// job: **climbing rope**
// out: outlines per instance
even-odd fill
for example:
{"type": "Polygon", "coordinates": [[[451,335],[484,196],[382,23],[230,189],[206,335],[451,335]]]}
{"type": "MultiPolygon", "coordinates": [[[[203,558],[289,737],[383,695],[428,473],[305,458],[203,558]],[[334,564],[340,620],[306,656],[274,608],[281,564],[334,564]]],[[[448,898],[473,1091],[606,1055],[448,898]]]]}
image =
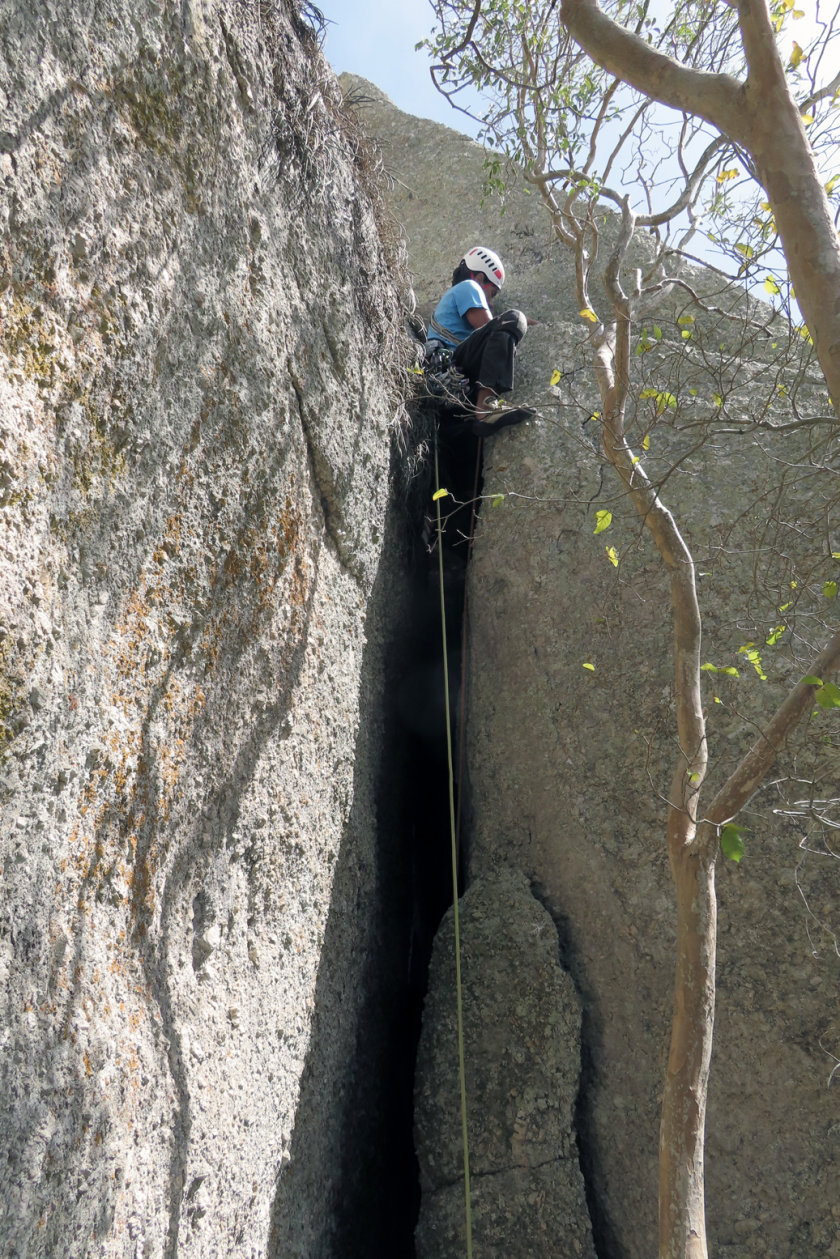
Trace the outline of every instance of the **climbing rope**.
{"type": "Polygon", "coordinates": [[[479,438],[477,446],[465,575],[462,620],[462,642],[458,775],[458,793],[455,844],[456,848],[456,859],[460,854],[460,843],[464,782],[465,718],[468,606],[468,577],[474,539],[478,486],[484,442],[484,438],[479,438]]]}
{"type": "Polygon", "coordinates": [[[457,1021],[464,1165],[467,1259],[472,1259],[472,1232],[465,1072],[460,951],[458,880],[458,869],[450,708],[443,565],[438,456],[438,439],[436,430],[435,435],[435,501],[437,517],[437,532],[443,651],[444,683],[449,789],[455,946],[457,1021]]]}

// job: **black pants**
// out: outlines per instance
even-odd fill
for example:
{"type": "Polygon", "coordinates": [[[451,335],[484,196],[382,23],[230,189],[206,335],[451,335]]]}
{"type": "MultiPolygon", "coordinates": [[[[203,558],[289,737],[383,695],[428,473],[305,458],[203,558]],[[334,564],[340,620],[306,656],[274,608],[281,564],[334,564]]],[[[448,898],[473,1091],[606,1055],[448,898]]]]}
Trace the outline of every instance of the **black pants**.
{"type": "Polygon", "coordinates": [[[453,365],[470,380],[473,399],[479,388],[485,387],[497,394],[511,392],[514,382],[514,359],[517,346],[527,331],[527,319],[521,311],[511,308],[475,331],[456,347],[452,358],[453,365]]]}

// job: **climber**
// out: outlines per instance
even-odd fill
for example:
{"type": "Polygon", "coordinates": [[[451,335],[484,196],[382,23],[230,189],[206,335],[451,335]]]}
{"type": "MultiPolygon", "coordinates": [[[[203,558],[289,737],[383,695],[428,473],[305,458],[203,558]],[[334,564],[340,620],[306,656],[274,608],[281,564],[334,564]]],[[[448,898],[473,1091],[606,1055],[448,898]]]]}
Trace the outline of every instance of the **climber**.
{"type": "Polygon", "coordinates": [[[469,399],[474,409],[472,432],[483,437],[531,417],[536,413],[528,407],[508,408],[499,405],[499,395],[512,391],[514,380],[514,359],[517,347],[528,327],[537,323],[514,308],[494,318],[490,305],[504,284],[505,276],[504,266],[495,251],[477,245],[467,252],[453,273],[452,284],[440,301],[431,319],[427,340],[427,357],[441,347],[453,351],[451,365],[471,381],[469,399]]]}

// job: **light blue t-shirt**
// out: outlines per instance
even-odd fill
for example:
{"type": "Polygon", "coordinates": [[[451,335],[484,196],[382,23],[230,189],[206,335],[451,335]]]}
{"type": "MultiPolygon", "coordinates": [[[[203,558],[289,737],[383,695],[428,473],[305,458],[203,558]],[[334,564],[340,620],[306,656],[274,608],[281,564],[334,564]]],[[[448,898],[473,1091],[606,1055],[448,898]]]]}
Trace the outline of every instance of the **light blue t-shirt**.
{"type": "Polygon", "coordinates": [[[466,318],[466,312],[471,309],[482,308],[491,314],[486,296],[480,285],[475,280],[467,279],[449,289],[441,299],[432,317],[428,335],[430,339],[438,339],[451,346],[456,346],[475,330],[466,318]]]}

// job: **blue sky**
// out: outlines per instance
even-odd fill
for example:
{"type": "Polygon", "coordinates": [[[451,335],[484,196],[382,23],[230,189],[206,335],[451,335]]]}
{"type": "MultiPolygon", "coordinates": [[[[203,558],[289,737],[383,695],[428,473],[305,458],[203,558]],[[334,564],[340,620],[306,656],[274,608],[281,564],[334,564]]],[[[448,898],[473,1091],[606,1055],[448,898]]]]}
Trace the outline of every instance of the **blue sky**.
{"type": "Polygon", "coordinates": [[[403,110],[421,117],[432,118],[467,134],[475,135],[478,129],[466,116],[455,111],[435,89],[430,76],[428,55],[423,51],[415,52],[415,44],[430,33],[433,23],[433,12],[427,0],[317,0],[318,6],[328,20],[325,53],[336,72],[350,71],[371,80],[403,110]]]}

